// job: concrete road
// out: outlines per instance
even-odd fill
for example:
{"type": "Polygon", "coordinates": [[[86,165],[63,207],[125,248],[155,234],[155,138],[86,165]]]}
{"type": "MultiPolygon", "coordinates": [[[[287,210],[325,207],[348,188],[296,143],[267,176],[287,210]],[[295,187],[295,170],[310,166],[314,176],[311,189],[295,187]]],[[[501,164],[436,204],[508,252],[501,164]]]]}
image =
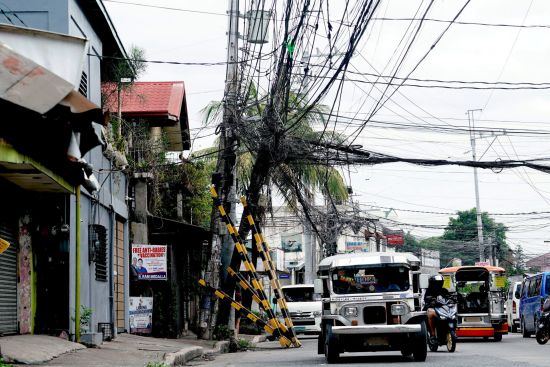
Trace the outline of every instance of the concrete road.
{"type": "MultiPolygon", "coordinates": [[[[438,352],[428,352],[427,359],[423,366],[461,367],[508,366],[526,367],[539,366],[549,367],[550,363],[550,343],[543,346],[539,345],[534,338],[524,339],[518,334],[505,335],[502,342],[497,342],[477,340],[459,341],[455,353],[448,353],[445,347],[440,348],[438,352]]],[[[302,337],[303,348],[282,350],[278,347],[278,343],[270,342],[258,344],[258,348],[254,351],[216,356],[214,361],[196,361],[189,363],[194,366],[228,366],[236,366],[240,367],[265,365],[270,366],[317,366],[326,364],[324,356],[316,353],[316,338],[308,337],[302,337]]],[[[385,353],[343,354],[339,364],[351,366],[365,365],[372,366],[402,365],[417,364],[410,359],[402,357],[399,352],[385,353]]]]}

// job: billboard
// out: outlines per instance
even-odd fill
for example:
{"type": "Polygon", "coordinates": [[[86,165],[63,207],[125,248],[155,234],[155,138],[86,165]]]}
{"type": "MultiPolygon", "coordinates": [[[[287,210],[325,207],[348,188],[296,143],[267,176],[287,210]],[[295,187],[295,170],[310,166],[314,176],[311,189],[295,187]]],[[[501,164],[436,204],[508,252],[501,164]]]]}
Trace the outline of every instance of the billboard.
{"type": "Polygon", "coordinates": [[[139,279],[142,280],[167,280],[167,245],[150,245],[134,244],[132,247],[132,255],[131,264],[136,271],[139,279]]]}
{"type": "Polygon", "coordinates": [[[301,252],[302,250],[302,234],[293,234],[291,235],[281,235],[281,246],[284,252],[301,252]]]}
{"type": "Polygon", "coordinates": [[[152,332],[153,299],[153,297],[129,297],[129,315],[130,333],[135,334],[151,334],[152,332]]]}
{"type": "Polygon", "coordinates": [[[368,252],[368,243],[367,243],[363,241],[346,241],[345,244],[345,251],[348,252],[368,252]]]}

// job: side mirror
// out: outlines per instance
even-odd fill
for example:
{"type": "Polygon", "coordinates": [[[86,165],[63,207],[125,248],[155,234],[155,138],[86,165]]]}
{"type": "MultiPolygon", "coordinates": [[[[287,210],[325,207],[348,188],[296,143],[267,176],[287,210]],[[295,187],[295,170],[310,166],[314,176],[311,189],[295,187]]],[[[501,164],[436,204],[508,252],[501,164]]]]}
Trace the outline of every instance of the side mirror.
{"type": "Polygon", "coordinates": [[[419,288],[422,289],[427,289],[429,286],[429,281],[430,275],[428,274],[420,274],[419,279],[419,288]]]}
{"type": "Polygon", "coordinates": [[[314,293],[323,295],[323,280],[318,278],[314,280],[314,293]]]}

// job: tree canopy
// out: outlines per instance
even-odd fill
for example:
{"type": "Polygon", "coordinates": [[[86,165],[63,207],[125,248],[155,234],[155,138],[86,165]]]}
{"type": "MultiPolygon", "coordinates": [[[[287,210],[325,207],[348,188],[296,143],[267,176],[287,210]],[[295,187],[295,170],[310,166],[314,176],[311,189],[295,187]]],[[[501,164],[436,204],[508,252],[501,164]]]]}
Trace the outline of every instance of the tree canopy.
{"type": "MultiPolygon", "coordinates": [[[[445,247],[446,252],[462,259],[464,265],[471,265],[479,260],[479,253],[476,208],[465,211],[458,211],[456,217],[451,217],[442,237],[442,240],[453,241],[460,241],[445,247]]],[[[496,254],[496,258],[501,261],[507,259],[508,247],[506,241],[506,233],[507,229],[504,224],[496,222],[486,211],[481,214],[484,238],[484,242],[487,244],[492,242],[495,246],[496,254]]],[[[485,257],[489,258],[491,256],[490,247],[486,246],[484,250],[485,257]]]]}

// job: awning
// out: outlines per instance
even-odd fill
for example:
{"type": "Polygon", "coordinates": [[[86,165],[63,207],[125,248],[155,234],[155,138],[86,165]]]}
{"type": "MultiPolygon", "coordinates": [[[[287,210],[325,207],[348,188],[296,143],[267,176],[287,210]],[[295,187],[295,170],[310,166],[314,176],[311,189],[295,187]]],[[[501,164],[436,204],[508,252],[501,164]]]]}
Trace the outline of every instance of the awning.
{"type": "MultiPolygon", "coordinates": [[[[86,47],[86,40],[54,33],[3,25],[0,30],[0,136],[17,155],[16,164],[8,159],[0,162],[2,168],[0,175],[24,188],[35,189],[42,186],[33,184],[32,180],[53,185],[63,182],[60,187],[82,185],[90,192],[98,189],[97,180],[93,177],[92,167],[81,158],[94,147],[104,144],[99,126],[105,122],[101,109],[76,91],[75,88],[80,79],[86,47]],[[49,171],[45,176],[36,173],[31,167],[40,172],[49,171]],[[54,177],[53,182],[48,179],[54,177]]],[[[8,154],[12,159],[14,154],[8,154]]]]}
{"type": "Polygon", "coordinates": [[[12,146],[0,142],[0,177],[20,187],[25,190],[40,192],[63,193],[74,193],[74,187],[64,179],[47,168],[35,160],[16,151],[12,146]]]}

